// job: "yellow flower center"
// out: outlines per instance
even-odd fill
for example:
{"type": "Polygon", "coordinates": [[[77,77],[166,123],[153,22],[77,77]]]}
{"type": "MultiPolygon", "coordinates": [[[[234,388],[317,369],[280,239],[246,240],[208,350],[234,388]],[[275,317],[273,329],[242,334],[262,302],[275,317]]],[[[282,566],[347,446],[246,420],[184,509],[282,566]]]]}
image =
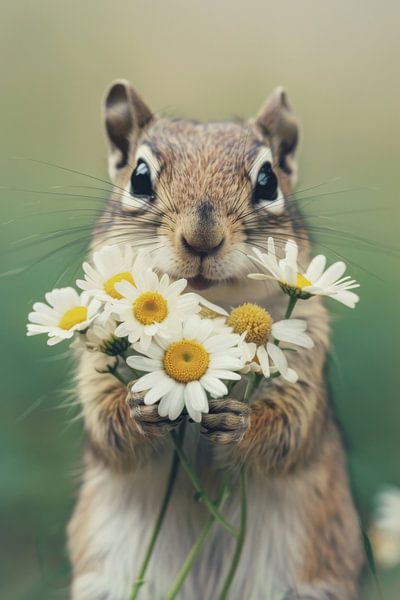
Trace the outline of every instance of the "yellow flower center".
{"type": "Polygon", "coordinates": [[[269,313],[263,308],[255,304],[247,303],[232,310],[227,320],[228,325],[232,327],[235,333],[242,334],[247,331],[246,339],[245,337],[246,342],[253,342],[259,345],[265,344],[268,340],[272,329],[272,325],[273,321],[269,313]]]}
{"type": "Polygon", "coordinates": [[[300,273],[297,273],[296,280],[296,287],[300,289],[302,289],[305,287],[312,285],[312,283],[304,276],[300,273]]]}
{"type": "Polygon", "coordinates": [[[183,339],[171,344],[167,349],[164,355],[163,364],[166,373],[172,378],[179,382],[183,383],[198,380],[205,374],[209,365],[209,355],[203,345],[194,340],[187,339],[183,339]]]}
{"type": "Polygon", "coordinates": [[[68,330],[87,319],[88,310],[86,306],[77,306],[65,312],[58,323],[58,327],[65,330],[68,330]]]}
{"type": "Polygon", "coordinates": [[[142,324],[147,325],[157,322],[161,322],[168,316],[168,305],[166,300],[159,292],[145,292],[140,294],[133,303],[133,313],[136,319],[142,324]]]}
{"type": "Polygon", "coordinates": [[[106,281],[104,283],[104,289],[106,293],[116,299],[121,299],[122,295],[115,289],[115,283],[123,281],[127,281],[133,285],[135,284],[134,280],[130,272],[121,272],[111,277],[106,281]]]}

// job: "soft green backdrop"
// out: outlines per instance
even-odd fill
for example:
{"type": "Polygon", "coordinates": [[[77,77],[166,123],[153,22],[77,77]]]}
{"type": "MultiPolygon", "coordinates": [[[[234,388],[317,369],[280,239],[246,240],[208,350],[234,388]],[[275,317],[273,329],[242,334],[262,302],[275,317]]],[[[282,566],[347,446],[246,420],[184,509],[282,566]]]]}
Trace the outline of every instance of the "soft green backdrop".
{"type": "MultiPolygon", "coordinates": [[[[399,390],[399,201],[397,196],[399,165],[399,2],[376,0],[278,0],[232,0],[102,1],[98,0],[30,1],[6,0],[2,3],[0,26],[1,100],[1,190],[0,271],[2,396],[0,425],[1,597],[7,599],[41,599],[65,598],[69,572],[64,549],[64,528],[72,506],[78,473],[82,429],[73,404],[71,367],[64,347],[47,348],[44,339],[25,339],[25,318],[32,301],[59,282],[71,283],[87,245],[89,227],[102,204],[107,185],[89,178],[29,161],[42,160],[106,179],[105,146],[100,115],[100,102],[107,84],[115,77],[128,77],[155,110],[203,119],[253,115],[271,88],[284,83],[303,124],[299,190],[319,186],[299,193],[300,203],[318,231],[317,240],[331,258],[343,254],[352,265],[351,272],[361,280],[362,301],[355,312],[334,307],[333,359],[331,373],[336,405],[348,442],[354,484],[362,516],[367,519],[376,492],[384,482],[400,484],[398,431],[400,413],[399,390]]],[[[394,600],[400,596],[400,571],[378,572],[384,600],[394,600]]],[[[370,575],[363,596],[367,600],[379,597],[370,575]]]]}

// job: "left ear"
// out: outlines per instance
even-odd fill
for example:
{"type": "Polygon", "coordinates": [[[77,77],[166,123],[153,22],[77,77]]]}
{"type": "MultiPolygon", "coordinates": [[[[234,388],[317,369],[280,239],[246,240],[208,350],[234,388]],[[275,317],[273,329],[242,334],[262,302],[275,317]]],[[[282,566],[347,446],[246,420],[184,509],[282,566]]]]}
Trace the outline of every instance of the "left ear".
{"type": "Polygon", "coordinates": [[[277,87],[268,98],[258,114],[255,121],[255,125],[262,135],[268,139],[277,164],[283,173],[288,176],[291,180],[295,179],[296,171],[294,159],[295,151],[298,143],[299,131],[299,127],[298,122],[292,111],[285,90],[281,87],[277,87]]]}

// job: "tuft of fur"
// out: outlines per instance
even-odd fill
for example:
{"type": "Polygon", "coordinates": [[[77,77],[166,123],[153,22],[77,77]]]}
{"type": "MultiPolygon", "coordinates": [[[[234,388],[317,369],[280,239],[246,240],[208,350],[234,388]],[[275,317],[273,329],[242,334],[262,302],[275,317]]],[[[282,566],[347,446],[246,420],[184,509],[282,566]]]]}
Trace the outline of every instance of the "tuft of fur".
{"type": "MultiPolygon", "coordinates": [[[[245,276],[254,269],[246,255],[253,246],[264,247],[269,234],[282,244],[291,236],[298,242],[304,262],[309,258],[310,242],[299,218],[291,191],[295,176],[294,154],[298,135],[297,123],[283,90],[276,90],[254,121],[201,124],[155,116],[126,81],[111,86],[105,102],[105,115],[111,151],[110,168],[115,187],[104,215],[100,217],[93,235],[92,249],[106,243],[127,242],[150,251],[158,269],[174,277],[201,278],[210,286],[203,295],[227,308],[249,300],[267,307],[274,319],[283,318],[282,297],[276,285],[251,283],[245,276]],[[284,201],[278,211],[252,205],[252,168],[261,152],[270,157],[284,201]],[[155,190],[155,202],[130,204],[129,181],[137,159],[144,152],[152,168],[155,190]],[[217,252],[199,255],[189,251],[182,238],[214,249],[223,238],[217,252]]],[[[319,297],[297,304],[295,316],[305,319],[316,346],[307,352],[291,353],[291,363],[299,374],[299,382],[294,385],[277,378],[262,385],[249,409],[241,403],[240,388],[235,398],[212,404],[209,417],[204,420],[202,433],[194,423],[188,427],[185,446],[209,493],[215,495],[224,468],[236,473],[238,465],[245,464],[248,471],[249,499],[248,529],[240,565],[229,596],[233,600],[356,600],[363,553],[358,523],[349,490],[344,452],[328,400],[324,371],[329,342],[329,318],[319,297]]],[[[68,534],[72,571],[71,600],[126,600],[138,570],[159,508],[171,459],[171,451],[166,434],[172,425],[127,397],[125,388],[110,375],[95,371],[95,356],[86,352],[79,361],[78,386],[87,441],[82,484],[68,534]]],[[[193,500],[193,488],[181,471],[141,595],[144,600],[163,598],[208,516],[204,507],[193,500]]],[[[234,550],[234,539],[215,525],[204,551],[186,580],[180,597],[192,600],[215,599],[234,550]]],[[[224,508],[228,520],[238,520],[239,500],[236,488],[224,508]]]]}

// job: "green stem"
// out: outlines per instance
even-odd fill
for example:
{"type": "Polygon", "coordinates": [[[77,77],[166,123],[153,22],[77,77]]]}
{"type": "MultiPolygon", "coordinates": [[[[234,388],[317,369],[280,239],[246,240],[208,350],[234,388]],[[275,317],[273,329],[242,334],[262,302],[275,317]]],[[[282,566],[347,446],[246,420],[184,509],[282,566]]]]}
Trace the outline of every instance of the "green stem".
{"type": "Polygon", "coordinates": [[[239,535],[236,542],[236,547],[232,562],[223,586],[222,591],[217,600],[226,600],[228,597],[229,590],[236,574],[237,568],[239,564],[242,551],[245,539],[247,518],[247,505],[246,482],[246,473],[244,468],[242,468],[240,474],[241,509],[240,516],[240,526],[239,535]]]}
{"type": "Polygon", "coordinates": [[[243,400],[243,402],[248,404],[253,394],[262,380],[264,378],[254,373],[250,373],[248,377],[247,383],[243,400]]]}
{"type": "MultiPolygon", "coordinates": [[[[215,515],[211,514],[195,543],[192,547],[186,559],[176,577],[170,591],[167,596],[167,600],[174,600],[179,592],[184,582],[196,559],[200,553],[216,519],[215,515]]],[[[215,504],[218,509],[222,508],[229,494],[229,487],[226,481],[222,485],[221,490],[215,504]]]]}
{"type": "Polygon", "coordinates": [[[203,502],[209,511],[222,526],[234,536],[237,538],[238,532],[222,515],[215,504],[207,495],[203,489],[200,481],[190,464],[177,438],[176,434],[173,430],[170,434],[176,450],[182,465],[193,485],[199,497],[199,501],[203,502]]]}
{"type": "Polygon", "coordinates": [[[124,379],[118,370],[117,366],[116,368],[112,369],[109,370],[109,373],[115,377],[122,385],[127,386],[127,385],[129,382],[124,379]]]}
{"type": "MultiPolygon", "coordinates": [[[[130,597],[130,600],[136,600],[141,587],[145,582],[145,576],[154,548],[163,523],[176,481],[179,469],[179,457],[177,452],[175,449],[173,456],[166,488],[157,519],[147,548],[144,559],[137,577],[133,585],[130,597]]],[[[182,444],[184,438],[186,423],[186,421],[183,421],[179,429],[177,437],[177,443],[182,444]]]]}
{"type": "Polygon", "coordinates": [[[298,297],[296,296],[289,296],[289,300],[286,312],[284,318],[285,319],[289,319],[291,316],[298,300],[298,297]]]}

